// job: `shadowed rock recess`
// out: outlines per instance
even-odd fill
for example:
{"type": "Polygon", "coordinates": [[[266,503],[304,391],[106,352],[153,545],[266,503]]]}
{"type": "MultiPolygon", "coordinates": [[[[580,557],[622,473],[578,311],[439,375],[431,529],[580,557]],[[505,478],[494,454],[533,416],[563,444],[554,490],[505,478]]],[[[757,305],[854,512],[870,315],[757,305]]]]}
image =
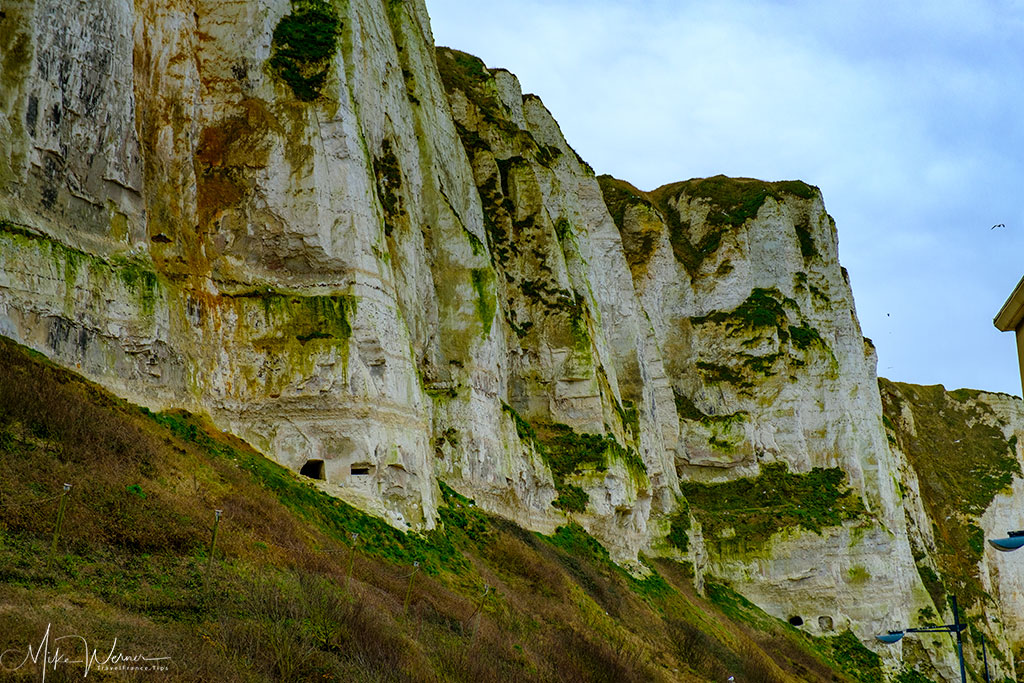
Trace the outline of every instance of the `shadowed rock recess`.
{"type": "Polygon", "coordinates": [[[638,552],[690,563],[697,588],[724,583],[769,613],[819,637],[851,631],[879,654],[894,677],[905,663],[936,680],[952,679],[956,662],[949,643],[907,639],[899,646],[879,646],[870,636],[886,629],[952,619],[945,595],[955,590],[970,619],[968,662],[978,671],[983,632],[996,678],[1011,680],[1024,638],[1023,565],[985,551],[983,539],[1020,526],[1024,491],[1017,438],[1024,430],[1024,408],[1016,397],[890,383],[876,378],[874,346],[861,335],[848,278],[838,261],[836,227],[816,186],[719,176],[679,182],[647,192],[595,171],[573,151],[538,96],[522,94],[516,76],[453,49],[435,48],[423,0],[257,0],[228,3],[145,0],[133,3],[25,0],[0,12],[0,332],[140,405],[197,412],[286,467],[311,476],[321,489],[406,531],[434,530],[444,501],[440,480],[490,512],[547,535],[576,523],[601,542],[617,564],[643,575],[638,552]]]}

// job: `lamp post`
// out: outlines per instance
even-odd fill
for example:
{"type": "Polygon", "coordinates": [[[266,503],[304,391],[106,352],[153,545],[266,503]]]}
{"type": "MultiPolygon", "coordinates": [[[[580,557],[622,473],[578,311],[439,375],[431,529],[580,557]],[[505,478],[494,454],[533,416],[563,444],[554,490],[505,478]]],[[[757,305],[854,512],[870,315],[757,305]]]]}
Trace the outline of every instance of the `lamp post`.
{"type": "Polygon", "coordinates": [[[985,674],[985,683],[991,683],[987,660],[987,655],[986,644],[984,634],[981,634],[985,674]]]}
{"type": "Polygon", "coordinates": [[[956,633],[957,647],[959,660],[961,683],[967,683],[963,656],[962,633],[966,628],[966,624],[959,622],[957,601],[955,596],[951,596],[951,600],[954,618],[954,623],[936,627],[914,628],[899,630],[892,630],[885,634],[875,636],[877,640],[891,645],[903,638],[906,633],[956,633]]]}
{"type": "Polygon", "coordinates": [[[989,544],[996,549],[1002,552],[1011,552],[1024,546],[1024,530],[1008,531],[1008,538],[989,539],[989,544]]]}

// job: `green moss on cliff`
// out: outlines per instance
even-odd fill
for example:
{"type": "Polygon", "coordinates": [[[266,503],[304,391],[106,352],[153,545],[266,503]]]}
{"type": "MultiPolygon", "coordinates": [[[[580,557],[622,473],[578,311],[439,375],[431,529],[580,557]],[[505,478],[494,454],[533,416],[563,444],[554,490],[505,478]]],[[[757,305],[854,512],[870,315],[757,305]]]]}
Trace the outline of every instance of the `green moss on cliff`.
{"type": "Polygon", "coordinates": [[[377,194],[383,210],[384,225],[385,235],[391,235],[399,219],[406,215],[402,202],[402,179],[400,166],[389,139],[385,139],[382,144],[381,154],[373,159],[373,167],[377,189],[377,194]]]}
{"type": "Polygon", "coordinates": [[[556,147],[538,144],[531,133],[518,127],[498,97],[493,75],[498,70],[491,70],[477,57],[447,47],[437,47],[436,52],[437,67],[446,91],[450,94],[456,91],[462,92],[477,109],[483,122],[489,126],[489,131],[470,131],[463,127],[458,129],[468,152],[490,147],[484,137],[490,135],[502,140],[507,144],[516,147],[543,166],[551,166],[562,152],[556,147]]]}
{"type": "Polygon", "coordinates": [[[497,305],[495,291],[495,281],[494,274],[491,268],[477,268],[470,271],[472,284],[476,295],[476,309],[483,327],[483,335],[486,339],[492,327],[497,305]]]}
{"type": "Polygon", "coordinates": [[[556,235],[560,243],[563,243],[572,236],[572,227],[570,222],[563,217],[556,221],[554,226],[556,235]]]}
{"type": "Polygon", "coordinates": [[[718,425],[729,426],[744,422],[748,415],[745,411],[741,411],[719,415],[706,414],[698,408],[693,400],[678,390],[674,390],[674,397],[677,414],[680,419],[699,422],[705,425],[712,426],[718,425]]]}
{"type": "Polygon", "coordinates": [[[819,253],[814,242],[809,219],[805,218],[796,222],[794,226],[802,256],[805,261],[818,257],[819,253]]]}
{"type": "Polygon", "coordinates": [[[520,440],[531,443],[547,465],[559,494],[553,505],[567,511],[583,511],[589,499],[585,491],[578,486],[570,483],[569,479],[589,471],[604,472],[612,462],[621,462],[633,480],[639,484],[647,483],[647,472],[645,464],[634,449],[622,446],[613,436],[578,433],[565,424],[539,422],[532,424],[523,418],[511,407],[502,402],[502,408],[512,419],[520,440]]]}
{"type": "Polygon", "coordinates": [[[491,77],[490,73],[482,60],[472,55],[456,50],[448,48],[437,48],[436,53],[438,68],[443,83],[447,91],[459,90],[476,101],[481,98],[487,98],[487,106],[495,108],[499,106],[496,97],[491,93],[480,93],[491,77]]]}
{"type": "Polygon", "coordinates": [[[715,253],[721,245],[721,241],[726,232],[724,228],[713,229],[707,232],[695,243],[690,241],[690,223],[682,221],[677,210],[671,206],[663,205],[663,215],[666,220],[670,244],[676,260],[684,266],[691,278],[696,276],[699,272],[703,262],[715,253]]]}
{"type": "Polygon", "coordinates": [[[813,299],[816,303],[826,306],[831,304],[831,300],[825,292],[825,291],[813,284],[809,284],[809,289],[813,299]]]}
{"type": "Polygon", "coordinates": [[[512,218],[515,212],[514,204],[503,194],[499,185],[499,178],[492,176],[478,187],[483,208],[483,220],[488,246],[492,261],[497,266],[502,266],[511,262],[512,258],[519,254],[519,246],[511,238],[511,230],[512,218]]]}
{"type": "Polygon", "coordinates": [[[704,413],[698,409],[691,398],[674,389],[674,400],[678,416],[682,419],[694,420],[698,420],[706,416],[704,413]]]}
{"type": "MultiPolygon", "coordinates": [[[[818,331],[806,321],[797,303],[774,288],[755,288],[747,298],[733,310],[715,312],[691,318],[690,322],[695,326],[720,325],[726,336],[741,338],[740,349],[733,352],[726,363],[699,361],[694,365],[705,382],[730,383],[742,391],[749,392],[760,377],[770,377],[781,371],[785,362],[791,369],[802,367],[808,363],[807,352],[816,349],[836,363],[831,350],[818,331]],[[760,353],[750,354],[744,349],[760,349],[760,353]]],[[[790,372],[791,379],[797,378],[790,372]]]]}
{"type": "Polygon", "coordinates": [[[510,416],[513,422],[520,440],[532,442],[536,443],[537,439],[537,434],[532,425],[520,416],[519,413],[506,403],[502,402],[502,410],[510,416]]]}
{"type": "Polygon", "coordinates": [[[484,254],[486,250],[481,240],[474,233],[470,232],[467,228],[463,227],[463,231],[470,243],[473,254],[477,256],[484,254]]]}
{"type": "Polygon", "coordinates": [[[688,502],[683,498],[678,501],[676,511],[671,515],[669,532],[666,537],[668,544],[673,547],[684,553],[689,552],[689,537],[688,533],[691,528],[691,516],[688,502]]]}
{"type": "Polygon", "coordinates": [[[694,364],[704,382],[717,384],[724,383],[731,384],[741,389],[750,389],[754,386],[752,382],[747,379],[738,371],[730,367],[725,365],[702,361],[698,361],[694,364]]]}
{"type": "Polygon", "coordinates": [[[674,189],[691,197],[705,199],[711,206],[706,220],[709,225],[737,227],[756,215],[763,203],[769,195],[769,187],[767,183],[728,178],[720,175],[711,178],[690,180],[676,185],[674,189]]]}
{"type": "Polygon", "coordinates": [[[816,345],[825,349],[826,344],[816,329],[804,322],[798,325],[791,325],[788,330],[794,346],[801,350],[806,350],[812,346],[816,345]]]}
{"type": "Polygon", "coordinates": [[[795,196],[801,199],[808,200],[813,199],[818,193],[818,188],[798,180],[793,180],[789,181],[777,181],[768,183],[772,196],[778,199],[782,195],[787,194],[795,196]]]}
{"type": "Polygon", "coordinates": [[[329,295],[305,296],[273,292],[259,296],[266,319],[272,322],[278,333],[286,332],[301,342],[317,339],[346,340],[351,337],[352,330],[349,318],[355,313],[356,301],[354,297],[347,295],[329,295]]]}
{"type": "Polygon", "coordinates": [[[557,487],[558,495],[554,501],[551,502],[552,506],[567,512],[584,512],[589,501],[589,496],[581,487],[571,484],[564,483],[557,487]]]}
{"type": "MultiPolygon", "coordinates": [[[[156,300],[159,293],[159,281],[153,263],[147,259],[137,255],[128,258],[117,256],[110,259],[116,276],[124,285],[128,291],[137,297],[141,305],[142,312],[147,315],[152,315],[155,309],[156,300]]],[[[67,255],[68,273],[77,273],[78,267],[78,258],[74,252],[69,251],[67,255]]]]}
{"type": "Polygon", "coordinates": [[[795,301],[783,295],[775,288],[755,288],[741,304],[731,311],[716,311],[707,315],[691,318],[692,323],[699,325],[710,323],[717,323],[725,326],[725,331],[730,334],[741,332],[758,334],[767,328],[774,328],[781,341],[786,341],[789,337],[787,309],[799,311],[795,301]]]}
{"type": "Polygon", "coordinates": [[[771,197],[781,201],[785,195],[792,195],[802,199],[812,199],[817,192],[816,188],[800,181],[785,181],[769,182],[746,178],[730,178],[722,175],[708,178],[699,178],[671,184],[655,190],[651,194],[661,201],[681,195],[705,200],[710,205],[706,221],[711,226],[738,227],[755,216],[767,198],[771,197]]]}
{"type": "Polygon", "coordinates": [[[637,480],[644,480],[646,476],[646,467],[636,452],[619,444],[613,436],[581,433],[576,432],[565,424],[535,424],[539,441],[543,446],[542,454],[557,482],[573,475],[580,474],[587,470],[604,471],[612,461],[622,462],[630,474],[637,480]]]}
{"type": "Polygon", "coordinates": [[[597,177],[598,183],[602,191],[605,203],[617,227],[622,231],[624,227],[624,216],[626,209],[633,205],[640,204],[652,210],[657,210],[653,202],[648,198],[646,194],[627,182],[617,179],[610,175],[605,174],[597,177]]]}
{"type": "Polygon", "coordinates": [[[634,440],[639,438],[640,433],[639,416],[635,402],[625,399],[620,404],[616,401],[613,406],[621,421],[624,431],[634,440]]]}
{"type": "Polygon", "coordinates": [[[552,167],[562,153],[560,149],[552,145],[539,145],[535,155],[535,160],[544,167],[552,167]]]}
{"type": "Polygon", "coordinates": [[[133,298],[144,316],[152,316],[161,292],[159,277],[152,262],[140,255],[126,255],[116,254],[106,259],[69,246],[23,225],[0,219],[0,243],[8,240],[13,248],[23,248],[35,251],[43,258],[50,261],[56,271],[63,275],[65,290],[65,313],[72,316],[76,298],[76,289],[88,285],[96,294],[121,286],[133,298]],[[79,276],[86,278],[86,282],[79,283],[79,276]]]}
{"type": "Polygon", "coordinates": [[[774,534],[786,528],[801,528],[818,533],[824,529],[864,515],[865,510],[858,496],[845,485],[846,474],[839,468],[815,468],[804,474],[791,473],[784,463],[771,463],[763,466],[759,476],[714,484],[681,482],[681,490],[696,518],[701,522],[706,539],[721,539],[728,528],[734,532],[725,543],[749,548],[761,547],[774,534]]]}
{"type": "Polygon", "coordinates": [[[268,63],[272,73],[285,82],[299,101],[310,102],[320,97],[330,70],[330,63],[337,46],[337,39],[341,29],[341,23],[336,11],[330,3],[323,0],[292,0],[292,13],[283,16],[274,29],[271,43],[272,53],[268,63]]]}

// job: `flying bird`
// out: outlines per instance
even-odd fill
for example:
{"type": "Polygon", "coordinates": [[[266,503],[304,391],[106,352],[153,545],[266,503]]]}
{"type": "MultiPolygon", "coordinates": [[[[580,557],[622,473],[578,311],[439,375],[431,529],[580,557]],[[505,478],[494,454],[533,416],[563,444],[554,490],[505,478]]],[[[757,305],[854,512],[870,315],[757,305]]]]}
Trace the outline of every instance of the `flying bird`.
{"type": "Polygon", "coordinates": [[[989,229],[992,230],[993,230],[996,228],[1005,227],[1005,224],[1001,223],[991,226],[993,227],[989,229]]]}

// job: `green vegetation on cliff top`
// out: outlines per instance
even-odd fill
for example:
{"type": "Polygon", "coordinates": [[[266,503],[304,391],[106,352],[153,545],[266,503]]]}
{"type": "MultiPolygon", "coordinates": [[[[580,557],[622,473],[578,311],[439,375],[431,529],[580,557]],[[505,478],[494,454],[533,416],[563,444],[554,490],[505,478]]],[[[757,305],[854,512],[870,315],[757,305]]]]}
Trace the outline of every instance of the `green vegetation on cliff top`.
{"type": "Polygon", "coordinates": [[[605,203],[616,225],[621,231],[624,227],[624,216],[626,209],[633,205],[641,205],[653,210],[658,210],[653,201],[648,197],[647,193],[640,190],[628,182],[615,178],[610,175],[604,174],[596,177],[602,191],[605,203]]]}
{"type": "Polygon", "coordinates": [[[782,200],[785,195],[792,195],[802,199],[813,199],[818,189],[801,181],[782,181],[770,182],[747,178],[733,178],[719,175],[708,178],[697,178],[663,186],[649,193],[655,202],[664,207],[669,200],[675,200],[681,195],[706,200],[710,207],[706,222],[712,226],[738,227],[755,216],[767,198],[782,200]]]}
{"type": "MultiPolygon", "coordinates": [[[[275,680],[380,681],[612,681],[743,680],[832,682],[860,680],[823,653],[828,641],[814,640],[779,621],[746,606],[740,614],[733,606],[741,599],[723,588],[709,601],[695,594],[690,573],[676,562],[643,559],[649,575],[635,579],[613,563],[604,548],[575,524],[543,537],[479,510],[473,502],[442,483],[438,529],[422,534],[402,532],[338,500],[198,418],[183,413],[155,414],[136,408],[5,339],[0,339],[0,596],[0,649],[23,652],[50,628],[51,639],[77,632],[103,652],[115,638],[122,651],[171,658],[162,680],[270,681],[275,680]],[[47,557],[62,482],[72,483],[64,524],[51,562],[47,557]],[[214,509],[223,510],[214,558],[207,557],[214,509]]],[[[7,681],[39,680],[38,664],[3,673],[7,681]]],[[[82,675],[81,665],[62,663],[47,678],[68,679],[82,675]]]]}
{"type": "Polygon", "coordinates": [[[642,206],[649,212],[660,215],[659,211],[646,194],[625,181],[616,179],[609,175],[602,175],[597,178],[605,203],[622,238],[623,251],[635,278],[650,260],[661,235],[661,231],[649,224],[639,225],[627,225],[625,219],[625,211],[632,206],[642,206]]]}
{"type": "MultiPolygon", "coordinates": [[[[641,192],[628,183],[606,175],[598,178],[607,206],[620,232],[627,232],[624,220],[625,210],[631,205],[641,205],[658,210],[665,221],[674,255],[692,277],[697,276],[703,263],[718,250],[726,233],[756,216],[762,205],[770,197],[780,201],[787,195],[807,200],[816,197],[818,189],[800,181],[784,181],[770,182],[746,178],[731,178],[721,175],[708,178],[698,178],[666,185],[649,192],[641,192]],[[709,209],[705,222],[705,230],[700,237],[693,235],[689,221],[683,221],[677,207],[682,198],[699,199],[707,202],[709,209]]],[[[801,253],[806,261],[818,254],[808,221],[799,221],[795,227],[801,253]]],[[[636,235],[644,239],[630,249],[631,263],[647,261],[656,241],[654,235],[636,235]]]]}
{"type": "MultiPolygon", "coordinates": [[[[445,89],[449,93],[460,90],[478,110],[483,121],[493,128],[494,132],[520,148],[521,153],[529,152],[538,163],[548,166],[561,154],[559,149],[536,143],[531,133],[518,127],[512,120],[497,94],[492,73],[499,70],[489,70],[481,59],[451,48],[439,47],[436,51],[437,66],[445,89]]],[[[464,145],[470,153],[489,146],[481,135],[482,131],[470,131],[456,122],[464,145]]]]}

